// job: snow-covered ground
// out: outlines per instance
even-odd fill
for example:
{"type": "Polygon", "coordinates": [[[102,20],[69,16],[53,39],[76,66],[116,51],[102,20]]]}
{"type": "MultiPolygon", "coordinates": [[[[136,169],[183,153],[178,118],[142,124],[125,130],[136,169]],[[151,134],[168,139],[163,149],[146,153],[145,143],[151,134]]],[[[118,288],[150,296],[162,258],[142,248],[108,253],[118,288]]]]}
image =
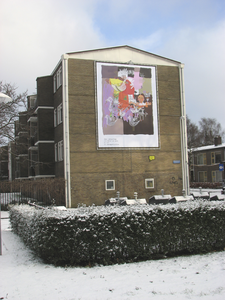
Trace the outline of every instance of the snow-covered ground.
{"type": "Polygon", "coordinates": [[[11,231],[8,217],[8,212],[1,212],[2,242],[2,256],[0,256],[0,299],[33,300],[76,300],[80,299],[93,300],[120,299],[124,300],[129,299],[154,299],[158,300],[183,299],[225,300],[225,251],[221,252],[217,252],[201,255],[187,256],[120,265],[108,266],[99,266],[91,268],[72,267],[64,268],[45,264],[32,253],[23,243],[18,236],[11,231]]]}

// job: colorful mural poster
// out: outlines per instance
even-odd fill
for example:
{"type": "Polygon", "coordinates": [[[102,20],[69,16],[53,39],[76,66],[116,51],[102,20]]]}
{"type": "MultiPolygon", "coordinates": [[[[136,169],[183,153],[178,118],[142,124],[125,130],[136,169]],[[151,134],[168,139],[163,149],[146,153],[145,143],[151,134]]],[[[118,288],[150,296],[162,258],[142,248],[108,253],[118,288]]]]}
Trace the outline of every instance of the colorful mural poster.
{"type": "Polygon", "coordinates": [[[99,148],[128,148],[133,147],[137,148],[144,147],[158,147],[158,117],[155,67],[147,66],[104,63],[96,63],[97,79],[97,96],[98,118],[98,144],[99,148]]]}

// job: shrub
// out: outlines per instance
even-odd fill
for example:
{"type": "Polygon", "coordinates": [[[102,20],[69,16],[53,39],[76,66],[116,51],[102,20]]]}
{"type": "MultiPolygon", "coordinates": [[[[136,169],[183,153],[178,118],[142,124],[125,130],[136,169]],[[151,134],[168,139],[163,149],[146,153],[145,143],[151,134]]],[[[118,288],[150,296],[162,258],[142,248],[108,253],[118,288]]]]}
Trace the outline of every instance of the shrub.
{"type": "Polygon", "coordinates": [[[201,187],[203,188],[218,189],[222,188],[222,183],[220,182],[191,182],[190,184],[190,188],[197,188],[201,187]]]}
{"type": "Polygon", "coordinates": [[[73,210],[59,211],[52,209],[39,210],[25,205],[16,205],[10,211],[10,219],[13,229],[35,253],[45,261],[58,265],[76,265],[111,264],[152,259],[163,256],[175,255],[183,253],[189,254],[206,252],[225,248],[225,203],[199,200],[186,203],[160,206],[153,205],[124,207],[82,207],[73,210]]]}

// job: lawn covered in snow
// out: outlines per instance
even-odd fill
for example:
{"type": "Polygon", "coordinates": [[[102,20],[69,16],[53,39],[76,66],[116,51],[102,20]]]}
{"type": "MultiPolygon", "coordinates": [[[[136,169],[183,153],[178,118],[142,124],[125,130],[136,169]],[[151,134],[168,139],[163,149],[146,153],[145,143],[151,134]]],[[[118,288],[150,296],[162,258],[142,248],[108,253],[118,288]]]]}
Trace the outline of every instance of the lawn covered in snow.
{"type": "Polygon", "coordinates": [[[11,231],[9,220],[4,218],[8,216],[8,212],[1,212],[2,242],[2,246],[3,254],[0,258],[0,299],[35,300],[76,300],[80,299],[84,300],[129,299],[155,299],[160,300],[181,299],[190,299],[225,300],[225,251],[219,252],[215,252],[203,255],[186,256],[135,263],[116,265],[112,266],[80,267],[56,267],[52,265],[46,265],[40,259],[36,258],[33,254],[23,243],[18,236],[11,231]]]}

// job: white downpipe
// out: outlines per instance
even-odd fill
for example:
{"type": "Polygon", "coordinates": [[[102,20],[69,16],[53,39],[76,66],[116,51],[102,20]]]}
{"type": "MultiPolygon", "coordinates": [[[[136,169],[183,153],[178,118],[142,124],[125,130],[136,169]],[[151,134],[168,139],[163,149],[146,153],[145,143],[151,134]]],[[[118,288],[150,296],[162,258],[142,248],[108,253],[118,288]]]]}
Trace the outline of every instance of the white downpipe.
{"type": "Polygon", "coordinates": [[[63,106],[63,124],[64,150],[64,171],[65,185],[65,189],[66,207],[69,208],[71,207],[71,192],[70,171],[70,154],[69,133],[69,118],[68,87],[68,57],[66,54],[62,55],[62,68],[63,84],[62,89],[63,87],[63,93],[62,91],[63,99],[62,98],[63,106]]]}
{"type": "Polygon", "coordinates": [[[180,122],[181,136],[182,164],[182,170],[183,186],[183,190],[185,190],[185,196],[189,195],[189,178],[188,159],[187,139],[187,135],[186,116],[186,109],[185,98],[184,79],[184,66],[182,63],[179,68],[180,72],[180,86],[181,92],[180,90],[181,96],[181,115],[180,122]]]}

